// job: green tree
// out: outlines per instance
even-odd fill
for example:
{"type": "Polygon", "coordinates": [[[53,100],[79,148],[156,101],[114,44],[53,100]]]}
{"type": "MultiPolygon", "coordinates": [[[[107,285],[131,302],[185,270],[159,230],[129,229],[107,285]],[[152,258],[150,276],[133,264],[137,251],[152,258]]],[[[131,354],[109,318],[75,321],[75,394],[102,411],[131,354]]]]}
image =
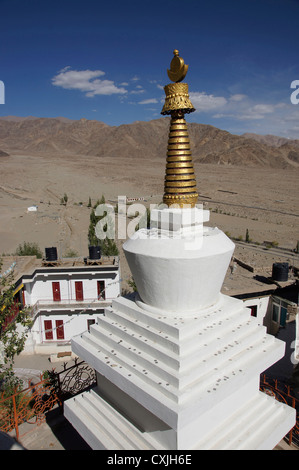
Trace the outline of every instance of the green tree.
{"type": "Polygon", "coordinates": [[[37,243],[33,242],[23,242],[25,243],[19,245],[15,253],[18,256],[33,256],[35,255],[36,257],[41,259],[43,255],[37,243]]]}
{"type": "MultiPolygon", "coordinates": [[[[100,246],[101,252],[104,256],[116,256],[120,253],[115,242],[111,229],[114,225],[111,218],[111,223],[105,224],[103,228],[103,232],[106,232],[106,237],[102,239],[98,239],[96,235],[96,226],[103,218],[107,216],[107,212],[100,216],[96,216],[94,208],[101,204],[105,204],[105,199],[103,195],[100,201],[99,199],[91,211],[90,215],[90,219],[88,231],[88,241],[89,245],[100,246]]],[[[109,222],[109,216],[108,219],[109,222]]]]}
{"type": "Polygon", "coordinates": [[[101,250],[102,254],[106,256],[117,256],[119,253],[119,251],[116,244],[114,240],[107,238],[106,238],[100,242],[101,250]]]}
{"type": "Polygon", "coordinates": [[[99,198],[95,204],[94,204],[93,208],[96,209],[97,206],[103,204],[105,204],[106,200],[105,202],[105,198],[104,195],[102,195],[100,200],[99,198]]]}
{"type": "MultiPolygon", "coordinates": [[[[10,273],[1,275],[0,282],[0,382],[4,380],[6,384],[12,384],[14,381],[13,365],[15,356],[20,354],[24,348],[25,343],[27,336],[28,327],[30,327],[32,323],[28,309],[21,307],[20,303],[16,300],[15,293],[15,286],[13,280],[13,270],[10,273]]],[[[0,272],[2,269],[2,260],[0,260],[0,272]]]]}
{"type": "Polygon", "coordinates": [[[89,245],[96,246],[98,245],[99,241],[96,236],[95,231],[95,227],[98,220],[98,216],[97,218],[96,216],[93,208],[90,214],[90,221],[88,231],[88,241],[89,245]]]}
{"type": "Polygon", "coordinates": [[[127,282],[130,287],[131,287],[134,292],[137,292],[137,289],[136,284],[132,276],[131,277],[127,282]]]}

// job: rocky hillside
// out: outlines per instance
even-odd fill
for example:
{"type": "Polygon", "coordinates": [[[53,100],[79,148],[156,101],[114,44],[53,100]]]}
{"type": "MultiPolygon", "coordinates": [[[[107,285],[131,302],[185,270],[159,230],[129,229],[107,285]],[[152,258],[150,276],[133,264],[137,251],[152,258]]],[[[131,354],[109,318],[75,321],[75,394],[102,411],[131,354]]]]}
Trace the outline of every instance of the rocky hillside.
{"type": "MultiPolygon", "coordinates": [[[[82,119],[77,121],[64,118],[22,118],[10,116],[5,118],[0,118],[0,147],[3,152],[12,153],[35,154],[76,155],[87,155],[106,156],[116,159],[120,156],[130,159],[155,158],[165,158],[166,153],[169,123],[169,118],[162,118],[146,122],[135,122],[131,124],[114,127],[98,121],[82,119]]],[[[258,136],[254,134],[234,135],[212,126],[193,123],[188,123],[189,132],[191,141],[193,158],[195,162],[220,164],[226,165],[257,166],[276,168],[299,168],[299,140],[289,140],[274,136],[258,136]]]]}

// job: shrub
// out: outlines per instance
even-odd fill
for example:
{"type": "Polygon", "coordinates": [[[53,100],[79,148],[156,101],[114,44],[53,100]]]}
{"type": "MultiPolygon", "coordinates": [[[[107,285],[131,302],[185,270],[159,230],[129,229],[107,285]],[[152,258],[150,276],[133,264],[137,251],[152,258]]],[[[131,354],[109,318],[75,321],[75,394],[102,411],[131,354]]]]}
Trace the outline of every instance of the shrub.
{"type": "Polygon", "coordinates": [[[34,255],[38,258],[42,258],[42,253],[37,243],[33,242],[24,242],[23,245],[21,243],[18,247],[15,253],[15,255],[20,256],[34,256],[34,255]]]}

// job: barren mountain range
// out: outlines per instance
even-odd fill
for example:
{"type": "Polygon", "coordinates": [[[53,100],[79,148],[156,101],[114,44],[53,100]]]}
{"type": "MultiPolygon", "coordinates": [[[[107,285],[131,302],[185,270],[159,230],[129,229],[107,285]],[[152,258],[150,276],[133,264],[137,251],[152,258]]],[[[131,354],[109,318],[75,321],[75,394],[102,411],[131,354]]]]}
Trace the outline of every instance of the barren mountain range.
{"type": "MultiPolygon", "coordinates": [[[[119,156],[130,159],[156,158],[160,156],[164,159],[166,154],[169,123],[169,118],[162,118],[146,122],[135,122],[131,124],[116,126],[110,126],[100,121],[83,119],[77,120],[71,120],[64,118],[39,118],[31,117],[23,118],[10,116],[0,118],[0,158],[9,157],[9,154],[54,155],[79,155],[118,158],[119,156]]],[[[253,134],[235,135],[212,126],[194,123],[188,123],[193,158],[194,162],[244,166],[250,167],[289,168],[299,168],[299,140],[290,140],[272,135],[264,136],[253,134]]]]}

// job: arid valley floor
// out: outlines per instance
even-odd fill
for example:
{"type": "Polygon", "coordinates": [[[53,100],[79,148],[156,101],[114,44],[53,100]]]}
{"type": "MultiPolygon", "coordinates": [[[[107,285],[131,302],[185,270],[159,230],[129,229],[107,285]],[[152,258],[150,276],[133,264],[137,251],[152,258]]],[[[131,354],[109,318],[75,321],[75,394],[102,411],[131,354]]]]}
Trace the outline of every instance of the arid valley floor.
{"type": "MultiPolygon", "coordinates": [[[[19,244],[25,242],[37,242],[43,252],[45,247],[56,246],[60,257],[64,256],[70,249],[75,251],[81,256],[88,256],[88,245],[87,234],[91,209],[87,205],[90,196],[93,205],[103,194],[107,202],[116,203],[118,196],[126,196],[130,198],[144,198],[146,206],[161,202],[163,193],[165,162],[163,158],[149,160],[144,158],[140,160],[119,157],[115,159],[92,156],[23,155],[16,152],[8,157],[1,157],[0,188],[0,245],[2,254],[14,253],[19,244]],[[62,206],[60,202],[65,193],[68,197],[67,204],[62,206]],[[30,212],[26,209],[33,205],[39,206],[36,212],[30,212]]],[[[298,209],[299,189],[298,179],[299,169],[275,169],[259,167],[250,168],[228,165],[202,164],[195,162],[195,169],[200,202],[211,211],[210,226],[217,226],[233,238],[245,237],[247,228],[251,240],[261,244],[265,241],[275,242],[281,247],[293,250],[299,239],[298,209]]],[[[236,246],[236,254],[252,262],[270,266],[272,262],[283,260],[298,265],[297,254],[279,252],[275,254],[263,248],[250,250],[243,244],[236,246]]],[[[120,250],[120,254],[123,288],[128,288],[127,281],[130,276],[121,248],[125,240],[119,240],[115,237],[120,250]]]]}

